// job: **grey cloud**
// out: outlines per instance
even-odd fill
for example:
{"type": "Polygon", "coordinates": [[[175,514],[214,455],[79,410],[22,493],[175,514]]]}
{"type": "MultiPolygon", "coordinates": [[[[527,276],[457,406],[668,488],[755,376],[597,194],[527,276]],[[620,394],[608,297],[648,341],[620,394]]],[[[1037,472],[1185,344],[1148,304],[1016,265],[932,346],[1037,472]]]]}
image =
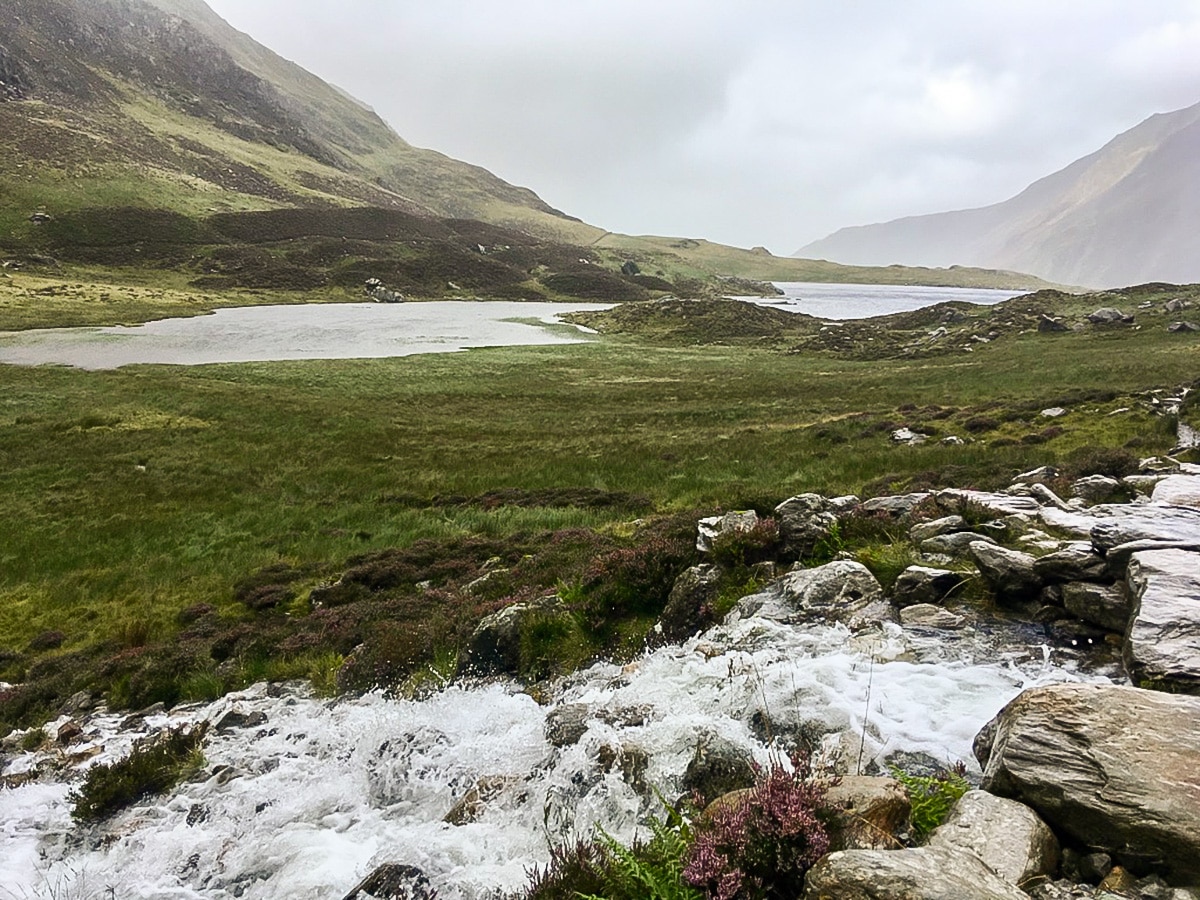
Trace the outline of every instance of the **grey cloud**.
{"type": "Polygon", "coordinates": [[[613,231],[696,235],[784,252],[842,226],[999,201],[1084,154],[1147,116],[1200,101],[1200,3],[1188,0],[1133,4],[1120,0],[1007,0],[1003,3],[924,0],[901,4],[880,0],[833,4],[808,0],[746,0],[738,4],[708,0],[438,0],[340,0],[209,0],[214,9],[255,38],[369,102],[408,140],[469,160],[539,192],[548,202],[613,231]]]}

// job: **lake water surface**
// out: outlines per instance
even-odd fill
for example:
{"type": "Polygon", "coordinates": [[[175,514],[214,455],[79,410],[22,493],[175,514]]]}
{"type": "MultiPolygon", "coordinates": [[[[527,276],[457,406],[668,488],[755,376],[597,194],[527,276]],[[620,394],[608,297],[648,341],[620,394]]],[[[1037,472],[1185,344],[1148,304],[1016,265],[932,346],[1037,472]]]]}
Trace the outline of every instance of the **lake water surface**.
{"type": "Polygon", "coordinates": [[[899,285],[781,282],[776,285],[784,291],[784,296],[773,298],[747,298],[763,304],[823,318],[840,320],[864,318],[914,310],[948,301],[958,301],[989,305],[1029,292],[1003,290],[899,285]]]}
{"type": "MultiPolygon", "coordinates": [[[[441,301],[398,304],[342,303],[265,306],[221,309],[210,315],[162,320],[136,326],[62,328],[0,333],[0,362],[23,365],[59,364],[88,369],[110,369],[133,364],[198,364],[306,359],[372,358],[455,351],[478,347],[557,344],[589,340],[585,333],[560,323],[558,317],[567,312],[608,308],[611,304],[543,303],[512,301],[441,301]]],[[[915,309],[952,299],[989,305],[1014,296],[1019,292],[918,286],[781,283],[785,297],[742,299],[829,319],[862,318],[915,309]]]]}
{"type": "Polygon", "coordinates": [[[40,329],[22,332],[0,333],[0,362],[24,365],[61,364],[88,369],[110,369],[132,364],[196,364],[308,359],[373,358],[456,351],[476,347],[553,344],[588,340],[584,332],[557,323],[557,317],[569,311],[605,309],[605,304],[563,304],[495,301],[483,302],[447,301],[398,304],[352,303],[262,306],[221,309],[210,315],[161,320],[133,326],[40,329]]]}

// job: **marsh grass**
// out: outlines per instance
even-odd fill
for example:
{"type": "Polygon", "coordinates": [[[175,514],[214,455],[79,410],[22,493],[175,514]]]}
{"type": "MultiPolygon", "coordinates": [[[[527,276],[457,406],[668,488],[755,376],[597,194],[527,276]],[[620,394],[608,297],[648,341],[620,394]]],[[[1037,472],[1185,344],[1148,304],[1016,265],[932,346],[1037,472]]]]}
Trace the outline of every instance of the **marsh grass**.
{"type": "MultiPolygon", "coordinates": [[[[1067,460],[1083,448],[1136,446],[1139,456],[1168,450],[1174,439],[1130,393],[1180,383],[1195,369],[1198,345],[1148,330],[1119,336],[1080,334],[1046,343],[1034,334],[982,347],[968,358],[872,361],[715,347],[648,347],[626,338],[568,347],[490,349],[441,356],[189,367],[137,366],[103,373],[55,367],[0,367],[0,542],[0,650],[0,679],[18,683],[44,665],[59,688],[29,688],[19,704],[7,704],[0,727],[44,713],[105,654],[119,654],[111,675],[90,682],[130,704],[206,696],[242,677],[268,673],[267,660],[289,673],[317,670],[327,684],[333,656],[351,649],[325,644],[274,652],[268,623],[308,620],[310,589],[341,574],[349,559],[419,542],[574,532],[622,537],[635,534],[634,516],[765,505],[808,490],[829,494],[913,489],[930,485],[999,486],[1020,470],[1067,460]],[[1020,412],[984,440],[962,446],[893,447],[883,426],[932,403],[945,434],[975,415],[1020,412]],[[207,603],[210,631],[245,626],[259,636],[229,645],[242,676],[216,675],[215,660],[183,641],[158,669],[168,680],[156,682],[145,667],[181,629],[177,614],[207,603]],[[1061,431],[1038,445],[1020,443],[1045,400],[1097,383],[1112,392],[1112,400],[1083,400],[1058,422],[1061,431]],[[300,571],[275,606],[258,612],[237,599],[235,584],[272,565],[300,571]],[[63,631],[58,649],[25,651],[38,633],[63,631]],[[570,505],[547,505],[533,498],[554,495],[570,505]],[[603,499],[641,497],[636,507],[603,499]]],[[[579,613],[587,630],[608,628],[605,602],[626,611],[608,639],[630,643],[662,598],[583,591],[579,613]]],[[[670,566],[641,572],[656,593],[675,575],[670,566]]],[[[532,582],[554,586],[558,573],[542,572],[532,582]]]]}

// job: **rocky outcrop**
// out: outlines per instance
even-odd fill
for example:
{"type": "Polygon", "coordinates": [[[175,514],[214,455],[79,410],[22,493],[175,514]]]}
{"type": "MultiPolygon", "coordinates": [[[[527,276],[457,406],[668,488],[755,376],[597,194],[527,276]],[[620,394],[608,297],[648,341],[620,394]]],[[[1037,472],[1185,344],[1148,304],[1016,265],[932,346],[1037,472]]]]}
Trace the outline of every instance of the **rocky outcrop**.
{"type": "Polygon", "coordinates": [[[842,623],[854,627],[872,622],[892,620],[891,606],[884,600],[881,586],[868,569],[860,563],[846,560],[839,560],[815,568],[795,570],[775,582],[762,592],[744,597],[736,606],[732,616],[739,618],[757,616],[790,623],[817,621],[842,623]]]}
{"type": "Polygon", "coordinates": [[[1035,810],[1058,834],[1082,846],[1107,853],[1133,871],[1157,870],[1180,882],[1200,880],[1200,740],[1200,698],[1169,695],[1130,687],[1092,684],[1060,684],[1027,690],[1006,706],[976,739],[976,755],[984,768],[983,789],[1021,801],[1035,810]]]}
{"type": "MultiPolygon", "coordinates": [[[[1132,602],[1131,618],[1123,652],[1126,668],[1134,682],[1200,695],[1200,553],[1175,549],[1146,551],[1133,554],[1128,571],[1128,587],[1132,602]]],[[[1200,721],[1196,733],[1200,741],[1200,721]]]]}
{"type": "Polygon", "coordinates": [[[1107,580],[1109,574],[1105,558],[1094,552],[1088,544],[1074,543],[1069,546],[1036,559],[1033,566],[1034,572],[1044,583],[1056,583],[1107,580]]]}
{"type": "Polygon", "coordinates": [[[461,674],[482,675],[516,674],[520,671],[522,634],[532,621],[568,617],[568,613],[562,609],[557,597],[550,596],[534,602],[513,604],[484,618],[475,629],[461,658],[458,669],[461,674]]]}
{"type": "Polygon", "coordinates": [[[727,740],[715,735],[707,735],[697,746],[682,779],[682,787],[686,793],[697,795],[701,798],[701,805],[707,805],[719,797],[734,791],[751,787],[755,781],[751,754],[727,740]]]}
{"type": "Polygon", "coordinates": [[[346,894],[343,900],[434,900],[437,893],[431,886],[429,880],[419,868],[413,866],[393,863],[385,863],[374,870],[346,894]]]}
{"type": "Polygon", "coordinates": [[[979,790],[971,790],[962,796],[944,823],[935,830],[929,839],[929,846],[968,851],[982,860],[992,871],[1011,884],[1020,885],[1037,876],[1054,874],[1057,870],[1060,850],[1058,840],[1050,829],[1029,806],[979,790]]]}

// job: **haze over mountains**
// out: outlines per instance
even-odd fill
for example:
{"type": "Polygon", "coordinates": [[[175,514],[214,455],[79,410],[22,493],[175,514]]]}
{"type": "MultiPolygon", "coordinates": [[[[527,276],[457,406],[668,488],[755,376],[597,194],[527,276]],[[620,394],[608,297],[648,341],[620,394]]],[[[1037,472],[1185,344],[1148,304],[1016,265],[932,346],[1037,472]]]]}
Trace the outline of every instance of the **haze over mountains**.
{"type": "Polygon", "coordinates": [[[1062,283],[1100,287],[1159,281],[1185,283],[1200,282],[1200,103],[1174,112],[1155,115],[1109,142],[1098,151],[1037,182],[1006,202],[980,208],[904,218],[885,223],[845,228],[799,249],[794,255],[864,265],[901,264],[939,266],[954,264],[1012,269],[1062,283]]]}

